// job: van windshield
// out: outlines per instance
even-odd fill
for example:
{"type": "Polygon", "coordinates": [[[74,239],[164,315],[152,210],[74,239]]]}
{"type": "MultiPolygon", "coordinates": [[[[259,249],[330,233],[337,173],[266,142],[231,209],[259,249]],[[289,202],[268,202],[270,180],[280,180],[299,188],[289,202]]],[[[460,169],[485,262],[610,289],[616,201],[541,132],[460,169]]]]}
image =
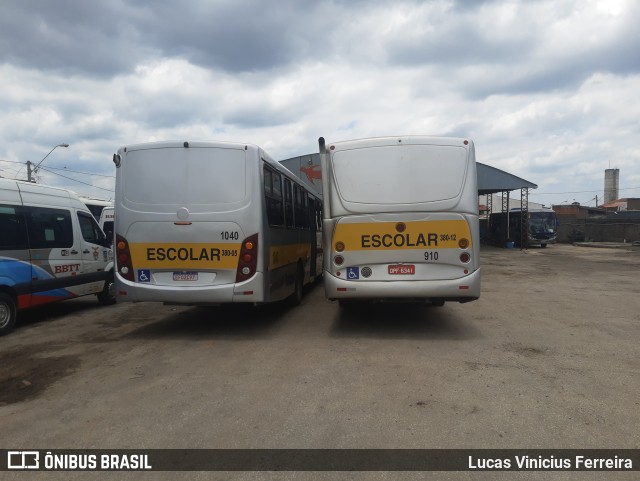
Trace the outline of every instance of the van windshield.
{"type": "Polygon", "coordinates": [[[230,204],[242,201],[246,196],[246,166],[245,151],[240,149],[220,148],[181,148],[161,148],[131,151],[127,153],[126,173],[123,177],[124,195],[128,201],[138,204],[172,204],[207,205],[230,204]]]}
{"type": "Polygon", "coordinates": [[[336,152],[333,156],[334,175],[340,196],[347,202],[356,203],[386,205],[422,203],[456,198],[462,190],[467,164],[467,152],[464,148],[453,146],[425,145],[404,145],[363,148],[336,152]]]}

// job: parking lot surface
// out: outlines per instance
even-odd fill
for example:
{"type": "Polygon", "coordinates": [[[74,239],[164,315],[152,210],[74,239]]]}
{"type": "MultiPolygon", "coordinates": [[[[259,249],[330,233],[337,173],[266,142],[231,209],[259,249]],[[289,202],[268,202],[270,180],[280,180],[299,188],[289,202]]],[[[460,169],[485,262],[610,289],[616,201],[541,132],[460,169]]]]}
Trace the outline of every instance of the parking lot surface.
{"type": "MultiPolygon", "coordinates": [[[[514,250],[483,247],[482,298],[476,302],[439,307],[399,304],[361,306],[345,310],[326,300],[321,283],[308,290],[300,307],[180,307],[146,303],[101,307],[94,298],[84,298],[22,313],[14,332],[0,339],[0,403],[1,449],[112,448],[116,449],[191,448],[640,448],[640,252],[624,249],[599,249],[555,244],[545,249],[514,250]]],[[[497,473],[382,473],[190,473],[189,479],[399,479],[496,479],[497,473]]],[[[29,473],[29,479],[175,479],[176,473],[29,473]]],[[[599,473],[505,473],[500,479],[596,479],[599,473]]],[[[607,479],[636,479],[637,473],[607,473],[607,479]]],[[[6,473],[14,479],[28,479],[20,473],[6,473]]]]}

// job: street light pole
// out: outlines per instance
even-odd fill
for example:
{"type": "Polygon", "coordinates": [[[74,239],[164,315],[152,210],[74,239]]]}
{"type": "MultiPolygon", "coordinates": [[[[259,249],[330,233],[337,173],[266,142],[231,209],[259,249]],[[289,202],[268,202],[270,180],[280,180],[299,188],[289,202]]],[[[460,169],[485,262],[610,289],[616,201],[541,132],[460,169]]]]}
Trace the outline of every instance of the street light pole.
{"type": "Polygon", "coordinates": [[[35,179],[32,178],[32,174],[36,173],[39,167],[50,154],[58,147],[62,147],[66,148],[69,147],[69,144],[63,143],[64,144],[59,144],[53,147],[43,158],[39,163],[32,168],[33,163],[31,161],[27,161],[27,181],[35,183],[35,179]]]}

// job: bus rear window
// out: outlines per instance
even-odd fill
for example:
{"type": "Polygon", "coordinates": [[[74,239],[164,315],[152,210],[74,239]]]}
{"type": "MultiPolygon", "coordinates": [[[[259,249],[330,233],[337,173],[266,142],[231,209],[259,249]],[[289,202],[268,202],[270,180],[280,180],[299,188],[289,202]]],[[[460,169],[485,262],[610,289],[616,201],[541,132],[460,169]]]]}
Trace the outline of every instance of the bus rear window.
{"type": "Polygon", "coordinates": [[[137,204],[196,204],[207,205],[230,204],[244,200],[246,196],[246,162],[244,150],[216,148],[163,148],[128,152],[123,181],[126,199],[137,204]]]}
{"type": "Polygon", "coordinates": [[[460,195],[465,177],[467,165],[467,152],[464,148],[452,146],[424,145],[406,145],[363,148],[336,152],[333,156],[333,165],[336,182],[341,198],[348,202],[354,203],[388,205],[421,203],[451,199],[460,195]]]}

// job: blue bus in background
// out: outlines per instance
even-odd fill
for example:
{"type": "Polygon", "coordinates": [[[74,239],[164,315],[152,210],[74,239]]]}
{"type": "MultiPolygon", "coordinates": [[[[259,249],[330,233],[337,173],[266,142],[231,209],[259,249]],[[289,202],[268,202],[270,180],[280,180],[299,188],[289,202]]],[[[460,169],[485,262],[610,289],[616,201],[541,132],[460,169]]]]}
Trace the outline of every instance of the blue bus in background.
{"type": "MultiPolygon", "coordinates": [[[[527,246],[536,246],[545,247],[556,242],[558,229],[558,222],[556,214],[552,209],[546,208],[534,208],[527,211],[528,228],[527,229],[527,246]]],[[[489,220],[489,239],[492,244],[501,245],[508,241],[513,241],[517,247],[522,247],[522,210],[519,208],[515,208],[507,213],[491,213],[489,220]]]]}

